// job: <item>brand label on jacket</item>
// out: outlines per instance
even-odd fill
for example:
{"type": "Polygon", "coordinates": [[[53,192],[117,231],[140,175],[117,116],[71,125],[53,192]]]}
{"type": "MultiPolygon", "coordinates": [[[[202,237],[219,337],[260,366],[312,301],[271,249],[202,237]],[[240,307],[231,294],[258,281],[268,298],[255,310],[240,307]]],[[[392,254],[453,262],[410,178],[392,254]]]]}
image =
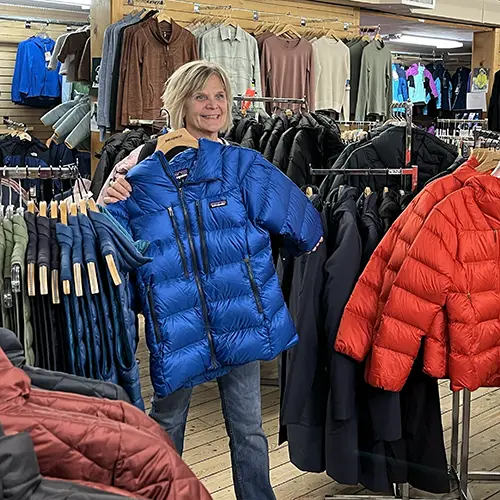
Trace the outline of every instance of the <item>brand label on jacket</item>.
{"type": "Polygon", "coordinates": [[[215,208],[223,207],[227,205],[227,200],[220,200],[216,201],[210,202],[210,208],[214,209],[215,208]]]}

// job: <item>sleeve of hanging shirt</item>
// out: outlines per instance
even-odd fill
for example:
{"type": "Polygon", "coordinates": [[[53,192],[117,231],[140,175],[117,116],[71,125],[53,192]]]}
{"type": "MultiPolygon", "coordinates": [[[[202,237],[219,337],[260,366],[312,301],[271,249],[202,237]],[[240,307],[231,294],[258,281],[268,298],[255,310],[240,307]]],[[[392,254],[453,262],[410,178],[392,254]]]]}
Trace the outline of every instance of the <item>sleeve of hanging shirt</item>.
{"type": "Polygon", "coordinates": [[[393,96],[392,73],[392,58],[389,50],[387,58],[385,70],[386,88],[386,94],[387,104],[386,102],[387,113],[386,118],[391,115],[391,105],[393,101],[393,96]]]}
{"type": "Polygon", "coordinates": [[[141,119],[143,115],[142,83],[141,79],[142,51],[142,38],[137,32],[131,42],[129,55],[127,65],[127,70],[125,80],[121,118],[121,124],[127,127],[129,117],[141,119]]]}
{"type": "Polygon", "coordinates": [[[65,40],[68,36],[70,34],[63,34],[57,38],[55,46],[52,53],[51,59],[48,65],[48,69],[51,70],[56,70],[58,66],[59,62],[59,55],[60,53],[65,40]]]}
{"type": "Polygon", "coordinates": [[[424,77],[427,77],[429,81],[429,85],[433,96],[437,98],[439,94],[438,93],[435,81],[432,75],[428,69],[424,69],[424,77]]]}
{"type": "Polygon", "coordinates": [[[309,66],[308,70],[309,74],[306,90],[306,95],[307,101],[309,105],[310,111],[315,111],[315,102],[316,97],[315,86],[316,79],[315,74],[315,67],[313,49],[312,44],[310,44],[309,66]]]}
{"type": "Polygon", "coordinates": [[[104,32],[104,37],[102,49],[101,62],[99,72],[98,98],[97,117],[97,125],[101,128],[106,128],[105,111],[105,99],[108,83],[108,76],[110,79],[111,75],[108,68],[111,56],[109,49],[111,38],[116,25],[109,25],[104,32]]]}
{"type": "Polygon", "coordinates": [[[26,76],[22,73],[26,73],[28,69],[26,65],[27,64],[26,53],[26,42],[21,42],[18,47],[16,58],[15,67],[12,81],[11,98],[12,102],[17,103],[21,103],[23,100],[21,94],[21,86],[23,85],[25,89],[26,80],[26,76]]]}
{"type": "Polygon", "coordinates": [[[369,60],[368,60],[366,48],[363,52],[361,64],[357,106],[356,105],[355,119],[359,121],[363,121],[366,117],[366,113],[368,102],[368,98],[370,90],[369,85],[369,60]]]}

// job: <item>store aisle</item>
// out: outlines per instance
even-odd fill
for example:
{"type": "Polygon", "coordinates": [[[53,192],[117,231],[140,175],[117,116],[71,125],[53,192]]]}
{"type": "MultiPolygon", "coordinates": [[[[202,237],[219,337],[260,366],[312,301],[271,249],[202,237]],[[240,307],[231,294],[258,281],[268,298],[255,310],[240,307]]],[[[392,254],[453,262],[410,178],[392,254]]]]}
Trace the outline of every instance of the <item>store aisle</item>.
{"type": "MultiPolygon", "coordinates": [[[[183,458],[193,471],[202,481],[212,495],[214,500],[234,500],[229,449],[216,382],[210,382],[194,388],[186,435],[185,449],[183,458]]],[[[271,479],[278,500],[323,500],[326,494],[341,494],[368,493],[357,487],[347,487],[335,484],[326,474],[311,474],[302,472],[289,462],[287,444],[277,447],[278,437],[279,393],[277,388],[262,386],[263,427],[269,438],[271,473],[271,479]]],[[[500,470],[500,389],[479,389],[473,393],[471,435],[471,467],[476,470],[500,470]]],[[[142,321],[140,332],[141,338],[137,355],[140,362],[142,392],[148,413],[151,406],[150,399],[153,392],[149,378],[148,350],[143,335],[142,321]]],[[[448,451],[451,437],[451,410],[452,398],[446,381],[441,381],[440,386],[445,438],[448,451]]],[[[479,484],[472,482],[472,492],[475,498],[483,500],[500,500],[500,486],[496,484],[479,484]]],[[[276,370],[274,362],[263,365],[262,377],[276,377],[276,370]]],[[[435,496],[440,499],[449,498],[448,496],[441,497],[435,496]]],[[[418,491],[413,495],[418,498],[418,491]]]]}

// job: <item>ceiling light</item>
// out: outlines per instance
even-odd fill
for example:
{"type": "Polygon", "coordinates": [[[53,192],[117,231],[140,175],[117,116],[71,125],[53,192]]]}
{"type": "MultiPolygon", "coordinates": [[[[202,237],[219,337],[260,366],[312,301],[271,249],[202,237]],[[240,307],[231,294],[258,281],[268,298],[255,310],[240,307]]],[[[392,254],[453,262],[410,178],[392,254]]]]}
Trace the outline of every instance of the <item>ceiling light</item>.
{"type": "Polygon", "coordinates": [[[435,38],[429,38],[425,37],[402,34],[398,38],[390,39],[391,42],[396,43],[416,45],[434,47],[440,49],[450,49],[459,48],[463,47],[463,43],[458,41],[452,40],[443,39],[435,38]]]}

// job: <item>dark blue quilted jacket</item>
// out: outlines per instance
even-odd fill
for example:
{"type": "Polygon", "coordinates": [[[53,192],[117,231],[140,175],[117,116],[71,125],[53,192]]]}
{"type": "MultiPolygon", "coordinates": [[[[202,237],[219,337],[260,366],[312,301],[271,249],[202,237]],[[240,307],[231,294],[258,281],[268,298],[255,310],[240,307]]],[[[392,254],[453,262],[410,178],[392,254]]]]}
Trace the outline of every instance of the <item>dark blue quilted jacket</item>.
{"type": "Polygon", "coordinates": [[[289,251],[296,255],[312,250],[322,236],[322,227],[319,215],[299,188],[275,167],[253,150],[225,145],[202,139],[198,150],[188,149],[168,162],[162,152],[157,152],[133,169],[126,177],[133,189],[129,199],[109,206],[109,212],[138,240],[147,240],[150,244],[145,255],[153,259],[137,271],[137,286],[143,311],[147,319],[146,334],[150,351],[152,380],[157,396],[163,397],[180,388],[192,386],[225,374],[233,367],[257,360],[271,360],[298,341],[292,320],[286,307],[273,264],[270,243],[270,233],[282,235],[289,251]]]}

